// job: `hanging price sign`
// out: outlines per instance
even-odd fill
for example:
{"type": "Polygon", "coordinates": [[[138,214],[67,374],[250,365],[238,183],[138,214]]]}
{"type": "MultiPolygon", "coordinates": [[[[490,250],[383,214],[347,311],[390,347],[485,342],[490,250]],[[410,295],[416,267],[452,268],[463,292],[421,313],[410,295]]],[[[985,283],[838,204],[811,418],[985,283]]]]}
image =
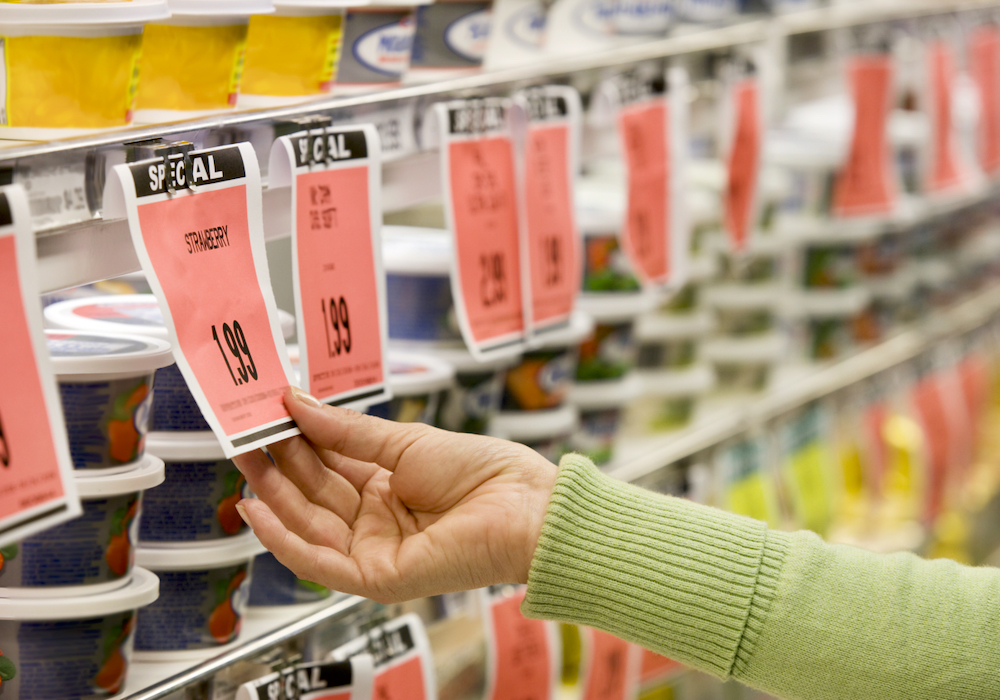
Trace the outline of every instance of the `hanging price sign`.
{"type": "Polygon", "coordinates": [[[854,127],[848,159],[835,181],[833,196],[833,209],[836,215],[844,217],[875,215],[889,212],[894,208],[898,194],[898,183],[887,134],[887,124],[893,88],[893,66],[891,57],[885,53],[855,56],[848,64],[847,78],[855,109],[854,127]]]}
{"type": "Polygon", "coordinates": [[[581,281],[581,242],[574,215],[573,183],[579,157],[580,100],[575,89],[563,86],[546,86],[521,92],[515,98],[529,116],[522,163],[522,200],[524,204],[525,224],[522,250],[526,252],[527,281],[525,296],[528,301],[528,320],[532,333],[539,336],[568,324],[581,281]]]}
{"type": "Polygon", "coordinates": [[[342,405],[364,400],[367,405],[391,399],[387,386],[385,354],[387,343],[385,300],[385,277],[382,266],[379,227],[381,219],[379,138],[373,125],[357,127],[329,128],[282,137],[273,147],[269,170],[272,187],[292,186],[292,254],[299,343],[302,349],[300,371],[302,387],[327,404],[342,405]]]}
{"type": "Polygon", "coordinates": [[[942,41],[931,41],[927,49],[927,107],[931,129],[929,160],[925,175],[927,189],[931,192],[941,192],[953,189],[963,184],[966,180],[965,173],[956,148],[952,108],[955,68],[951,49],[942,41]]]}
{"type": "Polygon", "coordinates": [[[452,291],[462,334],[471,352],[480,359],[516,354],[522,350],[526,333],[522,287],[520,239],[514,149],[509,123],[509,101],[497,98],[437,103],[434,109],[439,131],[446,218],[453,237],[455,251],[452,275],[452,291]]]}
{"type": "Polygon", "coordinates": [[[35,259],[35,245],[27,199],[21,186],[0,187],[0,326],[4,329],[0,352],[0,548],[81,514],[80,504],[72,477],[72,466],[57,386],[50,364],[42,323],[35,259]]]}
{"type": "Polygon", "coordinates": [[[969,44],[969,71],[978,91],[980,103],[980,114],[977,144],[977,155],[980,166],[985,173],[994,175],[1000,172],[1000,27],[990,24],[978,28],[972,33],[969,44]]]}
{"type": "Polygon", "coordinates": [[[640,684],[645,685],[673,676],[684,670],[684,666],[678,662],[646,649],[643,649],[640,676],[640,684]]]}
{"type": "Polygon", "coordinates": [[[764,124],[759,82],[754,78],[747,78],[738,82],[732,87],[730,99],[733,124],[728,160],[728,176],[725,197],[725,224],[731,248],[736,251],[745,250],[753,234],[758,196],[758,186],[764,124]]]}
{"type": "Polygon", "coordinates": [[[267,267],[263,237],[260,176],[253,148],[246,143],[117,166],[104,198],[108,216],[127,216],[136,252],[162,310],[178,366],[205,417],[229,457],[299,434],[282,401],[293,375],[283,341],[267,267]]]}
{"type": "Polygon", "coordinates": [[[345,660],[360,654],[370,654],[374,661],[374,677],[371,697],[376,700],[437,700],[437,691],[432,652],[423,624],[418,615],[411,613],[390,621],[334,650],[330,655],[332,660],[345,660]]]}
{"type": "Polygon", "coordinates": [[[628,193],[626,217],[621,234],[622,247],[643,284],[649,286],[679,283],[685,273],[690,238],[683,219],[683,207],[680,189],[683,179],[683,166],[686,147],[686,106],[679,96],[686,94],[686,73],[673,70],[669,97],[663,80],[647,81],[630,78],[616,79],[619,107],[617,118],[619,137],[626,165],[628,193]]]}
{"type": "Polygon", "coordinates": [[[347,660],[296,664],[240,686],[237,691],[235,700],[372,700],[374,670],[372,657],[368,654],[358,654],[347,660]]]}
{"type": "Polygon", "coordinates": [[[501,585],[480,589],[487,641],[487,685],[486,700],[546,700],[554,697],[559,676],[559,663],[560,657],[555,624],[551,622],[524,618],[519,608],[525,596],[525,587],[501,585]]]}
{"type": "Polygon", "coordinates": [[[637,696],[642,660],[642,648],[599,630],[582,627],[581,634],[584,651],[582,700],[631,700],[637,696]]]}

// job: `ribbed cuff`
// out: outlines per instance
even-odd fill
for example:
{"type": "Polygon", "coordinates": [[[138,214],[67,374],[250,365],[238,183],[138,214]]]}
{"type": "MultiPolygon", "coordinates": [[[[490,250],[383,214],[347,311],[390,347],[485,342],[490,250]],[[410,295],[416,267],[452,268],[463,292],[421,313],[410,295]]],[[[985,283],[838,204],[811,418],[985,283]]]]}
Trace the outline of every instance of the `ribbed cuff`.
{"type": "Polygon", "coordinates": [[[641,489],[600,474],[586,458],[572,454],[563,459],[529,575],[528,590],[521,610],[527,616],[573,622],[601,629],[693,667],[724,678],[733,672],[734,664],[747,662],[767,610],[785,551],[785,541],[761,522],[641,489]],[[740,650],[746,633],[748,646],[740,650]]]}

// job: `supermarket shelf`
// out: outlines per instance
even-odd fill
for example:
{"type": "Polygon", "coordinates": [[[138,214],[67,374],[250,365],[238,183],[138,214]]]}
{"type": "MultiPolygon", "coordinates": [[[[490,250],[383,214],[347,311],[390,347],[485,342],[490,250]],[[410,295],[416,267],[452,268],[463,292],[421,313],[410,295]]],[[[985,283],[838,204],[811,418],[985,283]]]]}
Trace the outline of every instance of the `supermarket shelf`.
{"type": "Polygon", "coordinates": [[[915,358],[940,341],[969,332],[985,324],[1000,313],[1000,288],[993,288],[969,299],[953,308],[939,312],[923,321],[920,328],[907,330],[871,348],[772,389],[753,401],[711,414],[710,419],[686,429],[641,445],[642,456],[605,470],[612,476],[625,481],[635,481],[665,466],[694,455],[746,432],[754,430],[787,413],[915,358]]]}
{"type": "MultiPolygon", "coordinates": [[[[41,204],[34,216],[43,291],[50,291],[136,271],[139,266],[123,221],[104,221],[100,216],[100,185],[109,165],[123,161],[127,143],[149,139],[190,140],[200,147],[249,139],[254,144],[260,161],[266,163],[276,122],[313,115],[326,115],[338,123],[385,111],[412,109],[410,116],[418,115],[433,101],[450,97],[506,92],[548,79],[559,79],[666,57],[754,42],[772,41],[788,35],[888,20],[1000,6],[998,0],[890,0],[883,2],[853,2],[771,18],[752,18],[728,26],[690,30],[658,41],[474,75],[424,85],[408,86],[366,95],[330,98],[283,108],[232,113],[204,119],[112,131],[77,138],[35,143],[6,142],[0,150],[0,172],[31,189],[41,204]],[[60,202],[76,190],[82,203],[66,212],[60,202]],[[45,204],[49,203],[59,211],[54,215],[45,204]]],[[[386,163],[383,174],[383,210],[392,211],[440,197],[439,169],[433,152],[411,153],[386,163]]],[[[265,191],[265,228],[268,238],[287,236],[287,193],[265,191]]],[[[407,139],[420,145],[415,123],[406,123],[407,139]]]]}

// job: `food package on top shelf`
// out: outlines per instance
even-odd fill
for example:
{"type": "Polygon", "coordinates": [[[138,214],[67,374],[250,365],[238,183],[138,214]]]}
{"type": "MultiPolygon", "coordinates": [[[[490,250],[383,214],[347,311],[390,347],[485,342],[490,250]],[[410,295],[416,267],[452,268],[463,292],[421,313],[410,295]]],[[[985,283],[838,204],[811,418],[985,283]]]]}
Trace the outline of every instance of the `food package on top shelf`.
{"type": "Polygon", "coordinates": [[[545,26],[544,53],[546,57],[586,54],[620,46],[643,43],[663,37],[673,22],[675,14],[674,4],[666,0],[557,0],[549,6],[545,26]]]}
{"type": "Polygon", "coordinates": [[[344,22],[342,50],[333,90],[334,94],[343,95],[366,93],[400,86],[409,68],[416,27],[415,6],[427,4],[425,0],[417,0],[407,3],[382,0],[376,4],[348,8],[344,22]]]}
{"type": "Polygon", "coordinates": [[[42,140],[71,136],[102,129],[125,127],[132,122],[139,76],[138,68],[143,40],[143,28],[146,23],[165,19],[169,14],[166,0],[137,0],[129,3],[44,4],[0,3],[0,33],[4,38],[5,76],[5,103],[0,138],[42,140]]]}
{"type": "Polygon", "coordinates": [[[167,0],[171,14],[169,19],[148,24],[144,33],[142,54],[139,64],[140,83],[136,99],[136,122],[147,124],[203,116],[235,108],[240,88],[247,38],[248,24],[251,14],[274,11],[272,0],[167,0]]]}
{"type": "Polygon", "coordinates": [[[436,0],[435,2],[417,7],[415,12],[416,26],[409,66],[404,78],[407,83],[424,83],[481,72],[492,32],[492,20],[493,4],[491,0],[436,0]]]}
{"type": "Polygon", "coordinates": [[[329,94],[333,89],[343,51],[347,6],[367,5],[366,0],[274,0],[274,14],[256,14],[250,19],[242,81],[238,104],[241,108],[268,107],[295,103],[329,94]]]}

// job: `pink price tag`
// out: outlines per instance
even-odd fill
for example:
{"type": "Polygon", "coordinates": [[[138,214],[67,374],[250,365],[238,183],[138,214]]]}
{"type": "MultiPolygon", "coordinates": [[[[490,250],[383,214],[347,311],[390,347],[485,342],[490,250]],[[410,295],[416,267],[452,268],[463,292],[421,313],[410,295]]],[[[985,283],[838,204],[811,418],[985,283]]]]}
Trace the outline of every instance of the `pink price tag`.
{"type": "Polygon", "coordinates": [[[932,192],[940,192],[950,190],[963,184],[965,178],[954,143],[954,127],[952,111],[952,99],[955,68],[953,55],[949,47],[942,41],[932,41],[927,50],[928,107],[931,125],[930,162],[927,172],[927,189],[932,192]]]}
{"type": "MultiPolygon", "coordinates": [[[[374,661],[374,676],[371,693],[368,697],[379,700],[437,700],[433,658],[429,641],[419,616],[411,613],[386,623],[364,636],[356,638],[334,651],[331,656],[336,660],[351,658],[361,654],[370,654],[374,661]]],[[[357,692],[352,698],[359,700],[357,692]]]]}
{"type": "Polygon", "coordinates": [[[977,143],[977,153],[980,166],[985,173],[992,175],[1000,172],[1000,29],[995,25],[985,25],[973,31],[969,44],[969,70],[978,90],[981,110],[977,143]]]}
{"type": "Polygon", "coordinates": [[[622,247],[641,280],[646,284],[658,284],[668,282],[671,273],[670,236],[671,201],[670,197],[669,106],[666,98],[653,98],[622,107],[618,114],[618,128],[627,167],[628,194],[626,220],[622,234],[622,247]]]}
{"type": "Polygon", "coordinates": [[[513,143],[506,129],[506,109],[501,100],[438,105],[446,113],[440,120],[444,132],[442,154],[446,186],[446,213],[455,243],[455,269],[452,278],[452,289],[461,328],[469,349],[478,356],[513,354],[521,349],[525,334],[524,306],[522,293],[520,240],[513,143]]]}
{"type": "Polygon", "coordinates": [[[149,282],[160,304],[172,340],[176,362],[207,420],[230,457],[299,433],[283,404],[283,395],[290,382],[291,369],[283,342],[268,274],[263,242],[260,182],[254,152],[247,143],[162,159],[115,167],[123,189],[133,242],[149,282]]]}
{"type": "Polygon", "coordinates": [[[640,683],[644,685],[653,681],[670,676],[683,670],[684,666],[678,662],[646,649],[642,649],[640,683]]]}
{"type": "Polygon", "coordinates": [[[736,84],[732,91],[734,122],[734,133],[728,161],[728,177],[725,201],[725,223],[731,246],[735,251],[745,250],[753,233],[763,131],[763,121],[761,113],[760,89],[756,79],[745,79],[736,84]]]}
{"type": "Polygon", "coordinates": [[[299,134],[282,138],[272,150],[272,188],[288,180],[293,192],[293,258],[296,302],[301,354],[301,385],[320,400],[335,406],[355,402],[377,403],[388,399],[384,353],[387,343],[384,276],[380,262],[380,242],[376,222],[381,221],[379,143],[375,127],[354,127],[299,134]],[[278,159],[283,159],[282,174],[278,174],[278,159]]]}
{"type": "Polygon", "coordinates": [[[582,272],[581,261],[581,243],[575,222],[572,184],[576,159],[576,126],[579,110],[579,98],[574,90],[560,86],[551,86],[524,92],[521,97],[529,117],[523,162],[523,200],[525,204],[527,258],[530,271],[530,324],[534,334],[565,325],[571,315],[582,272]]]}
{"type": "Polygon", "coordinates": [[[874,215],[890,212],[896,204],[898,186],[894,163],[887,138],[887,127],[893,79],[892,57],[882,54],[856,56],[849,64],[847,71],[849,87],[855,106],[855,120],[851,146],[847,161],[836,179],[833,196],[833,209],[836,215],[844,217],[874,215]]]}
{"type": "Polygon", "coordinates": [[[583,663],[584,672],[582,700],[630,700],[636,696],[637,692],[642,659],[642,648],[602,631],[589,628],[582,628],[586,657],[583,663]]]}
{"type": "Polygon", "coordinates": [[[3,329],[3,341],[0,345],[0,547],[22,539],[38,531],[79,515],[80,507],[72,481],[72,466],[56,383],[49,364],[45,338],[43,333],[35,268],[35,243],[31,230],[26,195],[20,187],[0,188],[0,325],[3,329]]]}
{"type": "Polygon", "coordinates": [[[552,647],[548,625],[545,621],[525,618],[519,609],[525,595],[525,589],[516,590],[512,595],[502,595],[503,586],[493,586],[484,595],[489,617],[487,621],[488,644],[487,687],[486,700],[547,700],[553,696],[555,684],[554,667],[556,652],[552,647]]]}

